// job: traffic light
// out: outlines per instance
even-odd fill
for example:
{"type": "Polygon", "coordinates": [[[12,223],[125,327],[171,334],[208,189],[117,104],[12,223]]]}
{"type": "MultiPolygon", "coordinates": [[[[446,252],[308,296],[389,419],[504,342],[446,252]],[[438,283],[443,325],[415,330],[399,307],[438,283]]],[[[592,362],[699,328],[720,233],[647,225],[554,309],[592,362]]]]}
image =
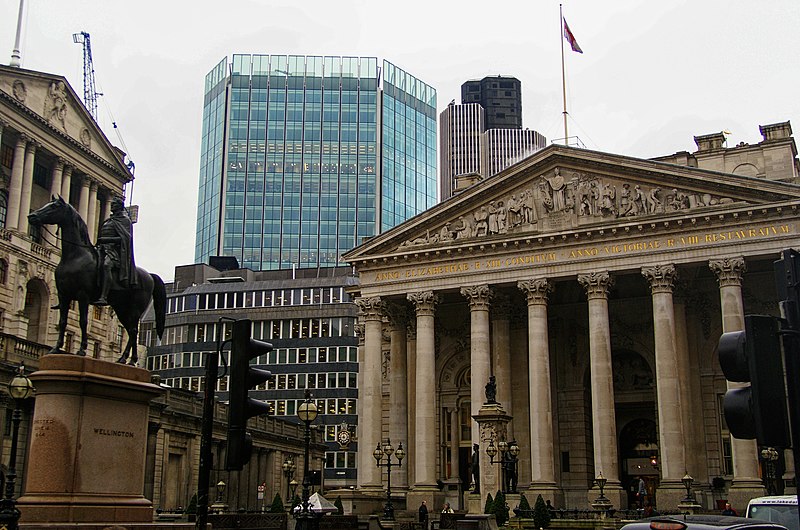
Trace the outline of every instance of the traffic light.
{"type": "Polygon", "coordinates": [[[252,439],[246,429],[247,420],[251,417],[267,413],[268,408],[267,403],[248,397],[249,389],[272,378],[271,372],[250,366],[250,360],[272,350],[272,344],[251,338],[251,320],[244,319],[233,322],[230,357],[229,398],[226,470],[241,470],[250,457],[252,446],[252,439]]]}
{"type": "Polygon", "coordinates": [[[756,439],[759,445],[777,447],[789,447],[788,420],[783,365],[779,334],[779,324],[776,317],[761,315],[746,315],[745,320],[745,330],[725,333],[720,337],[718,349],[720,365],[727,380],[735,382],[750,382],[750,386],[729,389],[724,396],[723,407],[729,430],[736,439],[756,439]]]}

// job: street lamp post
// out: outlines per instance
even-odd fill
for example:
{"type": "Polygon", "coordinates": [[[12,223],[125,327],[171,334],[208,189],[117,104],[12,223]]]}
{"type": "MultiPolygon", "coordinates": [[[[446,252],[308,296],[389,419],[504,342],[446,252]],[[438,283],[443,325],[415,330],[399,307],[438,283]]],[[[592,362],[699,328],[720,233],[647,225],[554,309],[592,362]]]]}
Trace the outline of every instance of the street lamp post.
{"type": "Polygon", "coordinates": [[[391,467],[400,467],[405,456],[405,452],[401,442],[396,451],[388,438],[382,448],[380,443],[377,444],[376,448],[373,452],[373,457],[376,459],[377,467],[387,467],[387,498],[384,510],[384,520],[394,521],[394,508],[391,499],[391,467]],[[391,458],[393,453],[397,459],[397,463],[393,463],[391,458]],[[386,462],[382,461],[385,454],[386,462]]]}
{"type": "Polygon", "coordinates": [[[494,458],[498,453],[498,449],[501,456],[497,463],[501,463],[502,477],[502,488],[504,493],[516,493],[517,481],[517,460],[520,450],[519,446],[515,440],[508,442],[504,440],[500,440],[496,448],[492,439],[490,439],[489,444],[486,449],[486,453],[490,458],[490,464],[495,464],[494,458]]]}
{"type": "Polygon", "coordinates": [[[24,365],[20,364],[17,374],[8,385],[8,392],[15,402],[15,408],[12,415],[12,439],[6,483],[5,496],[0,502],[0,528],[5,528],[9,530],[15,530],[19,528],[20,511],[16,506],[14,495],[16,476],[16,459],[22,402],[32,395],[34,389],[31,380],[24,374],[24,365]]]}
{"type": "Polygon", "coordinates": [[[604,495],[604,488],[607,482],[607,480],[603,475],[601,471],[595,479],[595,481],[599,489],[600,493],[598,498],[595,502],[599,504],[610,502],[604,495]]]}
{"type": "Polygon", "coordinates": [[[296,516],[296,530],[316,530],[318,527],[318,519],[310,510],[310,505],[309,501],[310,491],[309,463],[310,453],[310,425],[316,418],[318,414],[317,406],[313,400],[310,391],[307,389],[305,393],[305,400],[299,405],[297,414],[300,420],[305,424],[304,439],[303,485],[301,510],[296,516]]]}
{"type": "Polygon", "coordinates": [[[287,478],[287,503],[291,504],[294,496],[290,497],[290,487],[296,468],[296,464],[291,454],[285,460],[282,466],[284,474],[287,478]]]}

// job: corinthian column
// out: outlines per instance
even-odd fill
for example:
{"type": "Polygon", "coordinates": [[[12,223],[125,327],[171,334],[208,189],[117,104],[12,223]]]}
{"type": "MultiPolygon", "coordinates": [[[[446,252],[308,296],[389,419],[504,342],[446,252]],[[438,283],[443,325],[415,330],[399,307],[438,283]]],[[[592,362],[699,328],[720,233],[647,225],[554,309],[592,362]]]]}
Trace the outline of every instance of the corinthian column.
{"type": "Polygon", "coordinates": [[[13,229],[19,229],[20,202],[22,193],[22,187],[23,175],[25,164],[25,154],[27,145],[29,138],[24,135],[20,135],[18,139],[15,147],[9,187],[8,208],[6,222],[6,228],[13,229]]]}
{"type": "Polygon", "coordinates": [[[406,296],[415,306],[417,323],[416,360],[415,367],[416,373],[415,404],[415,452],[414,469],[415,489],[433,491],[436,487],[436,456],[437,452],[435,418],[436,405],[435,384],[436,380],[434,327],[435,306],[439,299],[432,290],[416,293],[410,293],[406,296]]]}
{"type": "Polygon", "coordinates": [[[84,178],[82,179],[79,198],[79,202],[78,211],[82,219],[88,224],[89,196],[91,181],[87,175],[84,175],[84,178]]]}
{"type": "MultiPolygon", "coordinates": [[[[744,329],[744,311],[742,295],[742,276],[746,269],[744,257],[736,257],[709,260],[709,266],[717,277],[720,291],[722,332],[739,331],[744,329]]],[[[734,476],[732,490],[738,489],[764,491],[763,487],[759,477],[759,470],[757,444],[755,440],[741,440],[731,437],[734,476]]],[[[742,383],[728,382],[728,389],[744,386],[742,383]]],[[[742,500],[751,493],[746,491],[740,493],[742,500]]],[[[738,498],[730,500],[735,501],[737,505],[742,506],[738,498]]],[[[731,496],[737,493],[731,490],[731,496]]]]}
{"type": "Polygon", "coordinates": [[[25,164],[23,174],[21,193],[20,199],[18,227],[19,231],[26,234],[28,230],[28,219],[27,217],[30,212],[31,199],[33,184],[33,177],[35,157],[37,146],[36,142],[30,141],[27,145],[25,155],[25,164]]]}
{"type": "MultiPolygon", "coordinates": [[[[497,381],[504,383],[497,386],[497,399],[508,415],[513,418],[514,412],[511,383],[510,319],[511,307],[509,297],[503,293],[495,293],[492,299],[491,316],[491,353],[493,372],[497,381]]],[[[508,428],[511,438],[515,438],[512,422],[509,422],[508,428]]]]}
{"type": "Polygon", "coordinates": [[[89,198],[86,223],[91,242],[92,241],[96,241],[97,223],[97,218],[98,204],[97,200],[98,182],[93,179],[90,182],[89,198]]]}
{"type": "MultiPolygon", "coordinates": [[[[406,339],[407,317],[407,311],[405,305],[393,304],[384,304],[384,312],[388,316],[391,327],[390,336],[390,392],[389,437],[395,447],[402,443],[407,447],[409,439],[407,425],[408,402],[407,397],[407,343],[406,339]]],[[[397,488],[404,489],[408,487],[407,472],[408,465],[402,466],[396,470],[396,478],[393,482],[397,488]]]]}
{"type": "Polygon", "coordinates": [[[622,505],[616,498],[621,496],[618,468],[618,455],[616,434],[610,331],[608,309],[608,292],[614,282],[608,272],[595,272],[577,276],[578,282],[586,289],[588,302],[590,363],[594,465],[594,477],[601,473],[607,479],[606,494],[616,506],[622,505]],[[616,489],[617,493],[608,490],[616,489]]]}
{"type": "Polygon", "coordinates": [[[531,491],[550,497],[554,495],[555,480],[553,426],[552,419],[553,414],[551,390],[547,307],[549,294],[553,291],[553,286],[546,278],[520,281],[517,286],[526,294],[528,307],[528,345],[530,436],[531,466],[531,491]]]}
{"type": "Polygon", "coordinates": [[[357,298],[355,302],[364,321],[364,360],[360,372],[363,376],[360,381],[359,441],[359,488],[364,489],[381,489],[380,469],[375,465],[372,452],[380,441],[381,435],[381,378],[382,303],[380,297],[373,298],[357,298]]]}
{"type": "MultiPolygon", "coordinates": [[[[477,415],[484,401],[483,397],[485,386],[489,380],[491,373],[490,340],[489,325],[489,310],[492,294],[487,284],[461,288],[461,294],[469,300],[471,323],[470,329],[471,411],[472,416],[477,415]]],[[[480,440],[477,422],[472,422],[472,441],[480,440]]],[[[510,380],[506,381],[498,381],[499,385],[510,385],[510,380]]]]}
{"type": "Polygon", "coordinates": [[[66,166],[64,170],[62,179],[61,196],[65,202],[70,203],[71,188],[71,184],[72,176],[74,169],[72,166],[66,166]]]}
{"type": "MultiPolygon", "coordinates": [[[[686,467],[684,426],[681,412],[682,408],[680,389],[680,378],[686,376],[679,371],[675,330],[675,317],[672,292],[677,273],[673,264],[641,268],[642,275],[649,281],[652,295],[656,382],[660,456],[661,460],[661,480],[659,488],[676,490],[675,495],[681,495],[682,484],[681,479],[687,471],[686,467]]],[[[663,491],[658,498],[671,494],[663,491]]],[[[675,502],[680,501],[682,497],[675,497],[675,502]]]]}

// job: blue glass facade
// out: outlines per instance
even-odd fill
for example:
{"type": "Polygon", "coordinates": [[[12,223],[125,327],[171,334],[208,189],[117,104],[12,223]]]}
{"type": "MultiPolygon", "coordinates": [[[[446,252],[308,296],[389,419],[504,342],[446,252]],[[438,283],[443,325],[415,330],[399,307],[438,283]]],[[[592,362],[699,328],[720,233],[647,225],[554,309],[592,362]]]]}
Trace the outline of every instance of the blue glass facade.
{"type": "Polygon", "coordinates": [[[195,262],[206,262],[211,255],[236,256],[242,266],[255,270],[319,267],[337,265],[341,254],[362,241],[434,205],[436,194],[436,161],[435,90],[385,60],[381,69],[376,58],[266,55],[234,55],[229,75],[219,78],[226,68],[225,60],[207,75],[204,113],[195,262]],[[221,130],[226,141],[221,144],[217,135],[221,130]]]}

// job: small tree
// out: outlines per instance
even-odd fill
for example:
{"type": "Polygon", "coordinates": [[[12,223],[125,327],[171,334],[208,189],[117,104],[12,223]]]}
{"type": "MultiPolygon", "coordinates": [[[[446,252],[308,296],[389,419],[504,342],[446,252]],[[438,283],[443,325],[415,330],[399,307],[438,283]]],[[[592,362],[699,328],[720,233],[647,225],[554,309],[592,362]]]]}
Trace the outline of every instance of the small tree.
{"type": "Polygon", "coordinates": [[[531,510],[531,507],[529,503],[523,492],[520,496],[519,510],[522,512],[526,512],[531,510]]]}
{"type": "Polygon", "coordinates": [[[533,520],[535,528],[548,528],[551,520],[549,510],[541,495],[538,495],[535,504],[533,512],[533,520]]]}
{"type": "Polygon", "coordinates": [[[494,513],[494,501],[492,495],[489,493],[486,500],[485,504],[484,511],[485,514],[489,514],[494,513]]]}
{"type": "Polygon", "coordinates": [[[498,526],[503,526],[509,519],[509,509],[507,505],[504,493],[500,491],[498,491],[495,497],[493,508],[493,512],[495,515],[498,526]]]}
{"type": "Polygon", "coordinates": [[[279,493],[276,493],[271,505],[269,509],[269,513],[282,513],[285,511],[282,499],[279,493]]]}
{"type": "Polygon", "coordinates": [[[190,500],[189,504],[186,510],[186,514],[196,514],[197,508],[197,494],[195,493],[190,500]]]}
{"type": "Polygon", "coordinates": [[[334,505],[337,509],[337,515],[343,515],[344,513],[343,504],[341,498],[341,496],[337,496],[336,501],[335,499],[334,505]]]}

